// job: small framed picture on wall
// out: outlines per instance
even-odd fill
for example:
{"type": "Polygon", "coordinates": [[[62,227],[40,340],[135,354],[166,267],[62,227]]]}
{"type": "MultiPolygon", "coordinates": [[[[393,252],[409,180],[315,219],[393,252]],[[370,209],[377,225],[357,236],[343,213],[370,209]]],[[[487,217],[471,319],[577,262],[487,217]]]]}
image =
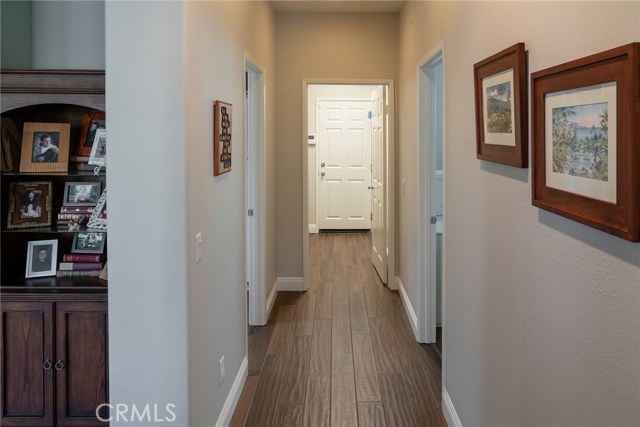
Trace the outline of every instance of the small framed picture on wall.
{"type": "Polygon", "coordinates": [[[215,101],[214,106],[214,147],[213,151],[214,155],[214,177],[230,171],[232,166],[232,105],[221,101],[215,101]]]}

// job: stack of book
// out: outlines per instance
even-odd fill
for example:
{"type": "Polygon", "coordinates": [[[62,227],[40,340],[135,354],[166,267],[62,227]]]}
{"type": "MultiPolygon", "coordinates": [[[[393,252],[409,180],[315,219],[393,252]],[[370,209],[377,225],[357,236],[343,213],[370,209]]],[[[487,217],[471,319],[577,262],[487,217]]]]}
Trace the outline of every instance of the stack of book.
{"type": "Polygon", "coordinates": [[[104,259],[103,255],[95,254],[64,254],[57,273],[57,277],[99,277],[103,267],[103,263],[104,259]]]}
{"type": "Polygon", "coordinates": [[[84,225],[89,220],[94,209],[95,208],[91,206],[87,207],[83,206],[62,206],[60,213],[58,215],[57,221],[56,223],[57,227],[68,227],[71,222],[76,223],[80,225],[84,225]]]}

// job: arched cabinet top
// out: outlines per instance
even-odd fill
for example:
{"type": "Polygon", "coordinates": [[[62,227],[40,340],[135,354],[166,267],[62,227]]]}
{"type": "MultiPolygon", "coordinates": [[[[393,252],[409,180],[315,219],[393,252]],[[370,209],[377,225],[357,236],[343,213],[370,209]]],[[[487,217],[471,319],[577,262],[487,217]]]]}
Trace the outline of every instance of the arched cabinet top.
{"type": "Polygon", "coordinates": [[[94,71],[90,70],[9,70],[3,69],[0,74],[0,112],[4,113],[18,108],[42,104],[66,104],[77,105],[105,111],[105,78],[104,71],[98,70],[94,71]]]}

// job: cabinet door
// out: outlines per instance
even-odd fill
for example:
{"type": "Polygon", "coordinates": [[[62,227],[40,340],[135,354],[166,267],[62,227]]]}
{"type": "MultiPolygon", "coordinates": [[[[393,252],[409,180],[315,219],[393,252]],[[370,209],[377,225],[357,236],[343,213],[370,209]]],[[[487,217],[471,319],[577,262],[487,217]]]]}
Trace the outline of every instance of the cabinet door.
{"type": "MultiPolygon", "coordinates": [[[[109,423],[101,423],[96,416],[96,408],[107,401],[108,397],[107,383],[108,379],[107,316],[107,303],[60,302],[56,304],[56,375],[57,423],[59,427],[107,425],[109,423]]],[[[103,406],[99,417],[105,420],[109,417],[106,406],[103,406]]]]}
{"type": "Polygon", "coordinates": [[[0,361],[2,380],[0,404],[1,426],[53,426],[53,403],[54,399],[53,380],[53,339],[52,316],[53,309],[51,303],[15,302],[3,302],[0,326],[0,361]]]}

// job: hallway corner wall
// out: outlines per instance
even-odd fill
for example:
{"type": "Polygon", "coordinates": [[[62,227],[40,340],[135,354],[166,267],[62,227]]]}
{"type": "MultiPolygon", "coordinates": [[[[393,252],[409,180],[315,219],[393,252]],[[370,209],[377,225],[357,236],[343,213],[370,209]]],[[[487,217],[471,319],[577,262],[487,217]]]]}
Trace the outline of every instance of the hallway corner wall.
{"type": "Polygon", "coordinates": [[[185,2],[186,59],[187,189],[188,247],[192,249],[195,235],[200,232],[204,240],[202,261],[196,265],[195,251],[189,249],[189,347],[190,419],[193,426],[211,425],[230,417],[232,395],[242,390],[242,367],[247,355],[247,313],[245,265],[245,202],[244,197],[245,163],[245,52],[263,69],[265,77],[266,180],[265,185],[266,214],[265,297],[270,295],[276,281],[275,220],[275,137],[275,95],[274,86],[275,72],[274,13],[269,2],[185,2]],[[213,177],[213,104],[217,100],[232,104],[232,170],[213,177]],[[227,370],[224,380],[220,385],[218,364],[223,356],[227,370]]]}
{"type": "Polygon", "coordinates": [[[297,13],[277,12],[276,17],[276,62],[278,66],[276,80],[277,93],[276,136],[277,235],[278,277],[303,277],[303,235],[302,213],[303,199],[303,161],[302,146],[307,142],[302,140],[302,79],[397,79],[397,14],[329,13],[297,13]]]}
{"type": "Polygon", "coordinates": [[[444,328],[443,388],[462,425],[640,425],[640,246],[531,206],[531,169],[519,169],[476,159],[474,107],[473,64],[517,42],[524,42],[528,53],[528,75],[539,70],[640,40],[640,2],[564,2],[406,2],[400,15],[400,62],[399,181],[407,180],[407,197],[399,199],[400,242],[398,270],[412,303],[417,307],[415,276],[420,260],[415,259],[416,241],[417,118],[416,73],[418,62],[440,42],[444,42],[445,115],[444,328]]]}

